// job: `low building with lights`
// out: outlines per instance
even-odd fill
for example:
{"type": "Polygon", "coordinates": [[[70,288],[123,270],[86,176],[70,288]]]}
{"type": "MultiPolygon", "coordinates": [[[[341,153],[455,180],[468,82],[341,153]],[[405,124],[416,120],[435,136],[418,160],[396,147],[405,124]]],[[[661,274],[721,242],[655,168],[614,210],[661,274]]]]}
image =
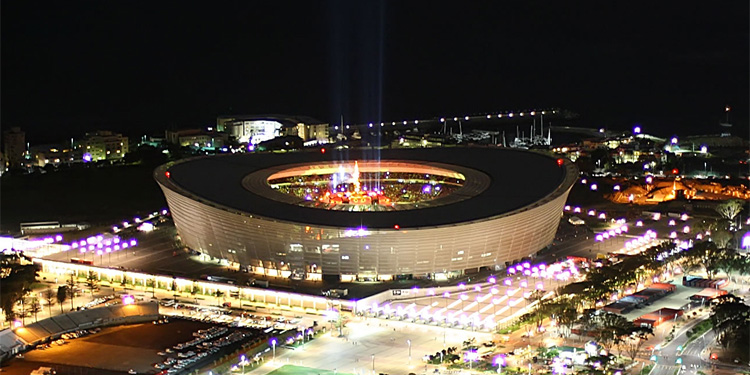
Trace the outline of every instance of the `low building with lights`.
{"type": "Polygon", "coordinates": [[[81,155],[83,162],[91,162],[122,159],[129,150],[129,142],[127,137],[121,134],[108,131],[98,131],[91,133],[86,133],[84,138],[75,142],[74,148],[74,152],[81,155]]]}

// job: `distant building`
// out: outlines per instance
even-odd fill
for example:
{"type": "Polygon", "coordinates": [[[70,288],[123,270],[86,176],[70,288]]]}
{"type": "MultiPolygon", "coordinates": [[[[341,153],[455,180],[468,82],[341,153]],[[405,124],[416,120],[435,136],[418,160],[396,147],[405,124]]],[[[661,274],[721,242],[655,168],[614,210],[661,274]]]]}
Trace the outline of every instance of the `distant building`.
{"type": "Polygon", "coordinates": [[[12,127],[11,129],[3,132],[3,151],[7,160],[7,164],[10,169],[22,167],[24,164],[26,151],[25,132],[21,131],[19,127],[12,127]]]}
{"type": "Polygon", "coordinates": [[[295,135],[302,139],[307,144],[324,144],[329,142],[329,124],[311,124],[299,123],[294,127],[288,128],[288,131],[286,135],[295,135]]]}
{"type": "Polygon", "coordinates": [[[227,140],[227,135],[213,131],[205,131],[201,129],[185,129],[183,130],[172,131],[168,130],[165,133],[165,138],[167,143],[181,146],[182,147],[191,147],[203,149],[213,149],[223,147],[227,140]]]}
{"type": "Polygon", "coordinates": [[[120,134],[109,131],[99,131],[92,133],[87,133],[84,139],[80,140],[75,146],[75,151],[81,154],[84,162],[94,161],[115,160],[122,159],[129,149],[128,138],[120,134]]]}
{"type": "Polygon", "coordinates": [[[264,115],[230,115],[217,117],[216,130],[225,132],[235,139],[240,143],[255,145],[281,136],[298,136],[306,142],[326,143],[328,139],[328,124],[324,124],[320,121],[306,116],[264,115]]]}
{"type": "Polygon", "coordinates": [[[48,145],[39,145],[30,147],[31,160],[31,164],[41,167],[51,164],[56,166],[62,163],[67,163],[72,162],[74,158],[73,154],[73,150],[69,147],[54,144],[54,145],[46,144],[48,145]]]}

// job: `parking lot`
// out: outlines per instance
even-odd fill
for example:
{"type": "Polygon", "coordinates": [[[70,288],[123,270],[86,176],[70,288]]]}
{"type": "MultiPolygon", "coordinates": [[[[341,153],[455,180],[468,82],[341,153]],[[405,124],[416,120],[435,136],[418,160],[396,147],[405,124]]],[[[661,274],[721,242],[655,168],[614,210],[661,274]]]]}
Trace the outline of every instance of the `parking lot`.
{"type": "Polygon", "coordinates": [[[28,374],[29,370],[44,366],[56,368],[59,375],[72,374],[127,374],[131,369],[140,374],[153,374],[162,371],[171,374],[201,365],[248,340],[262,336],[262,331],[251,329],[237,329],[225,325],[193,320],[171,319],[160,324],[150,323],[104,328],[100,332],[51,344],[48,348],[39,348],[26,353],[23,358],[15,358],[2,370],[10,374],[28,374]]]}

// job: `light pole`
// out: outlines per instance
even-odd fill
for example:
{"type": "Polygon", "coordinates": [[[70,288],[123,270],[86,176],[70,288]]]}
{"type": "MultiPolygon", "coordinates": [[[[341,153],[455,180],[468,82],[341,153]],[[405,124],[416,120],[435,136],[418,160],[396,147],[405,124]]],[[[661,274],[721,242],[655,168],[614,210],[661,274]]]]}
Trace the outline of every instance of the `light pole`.
{"type": "Polygon", "coordinates": [[[242,371],[243,375],[245,374],[245,368],[246,360],[246,356],[243,354],[242,356],[241,354],[240,361],[241,359],[240,363],[242,366],[242,371]]]}
{"type": "Polygon", "coordinates": [[[271,340],[272,349],[273,353],[273,360],[275,363],[275,348],[277,341],[275,338],[271,340]]]}
{"type": "Polygon", "coordinates": [[[410,366],[411,360],[411,340],[409,339],[407,339],[408,349],[408,363],[410,366]]]}
{"type": "Polygon", "coordinates": [[[372,364],[372,369],[374,375],[375,369],[375,357],[373,353],[371,356],[372,364]]]}
{"type": "Polygon", "coordinates": [[[497,372],[498,374],[502,374],[502,369],[505,364],[506,363],[504,358],[502,356],[498,356],[495,360],[495,365],[499,366],[498,367],[497,372]]]}

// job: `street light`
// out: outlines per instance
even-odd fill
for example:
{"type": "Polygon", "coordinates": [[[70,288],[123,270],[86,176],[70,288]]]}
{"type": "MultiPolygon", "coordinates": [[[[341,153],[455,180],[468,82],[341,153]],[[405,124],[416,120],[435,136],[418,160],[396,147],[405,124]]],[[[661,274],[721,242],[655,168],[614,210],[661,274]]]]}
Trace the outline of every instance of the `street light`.
{"type": "Polygon", "coordinates": [[[372,370],[374,374],[375,368],[375,358],[374,354],[371,355],[372,363],[372,370]]]}
{"type": "Polygon", "coordinates": [[[411,340],[409,339],[407,339],[408,349],[409,352],[408,353],[409,359],[408,364],[412,363],[411,362],[411,340]]]}
{"type": "Polygon", "coordinates": [[[245,371],[246,357],[244,354],[240,356],[240,363],[242,366],[242,371],[243,375],[244,375],[245,371]]]}
{"type": "Polygon", "coordinates": [[[497,373],[500,374],[502,373],[502,369],[506,364],[505,358],[501,356],[495,357],[494,364],[498,366],[497,373]]]}
{"type": "Polygon", "coordinates": [[[272,340],[271,338],[271,342],[273,353],[273,360],[275,363],[275,348],[277,341],[274,337],[272,340]]]}

